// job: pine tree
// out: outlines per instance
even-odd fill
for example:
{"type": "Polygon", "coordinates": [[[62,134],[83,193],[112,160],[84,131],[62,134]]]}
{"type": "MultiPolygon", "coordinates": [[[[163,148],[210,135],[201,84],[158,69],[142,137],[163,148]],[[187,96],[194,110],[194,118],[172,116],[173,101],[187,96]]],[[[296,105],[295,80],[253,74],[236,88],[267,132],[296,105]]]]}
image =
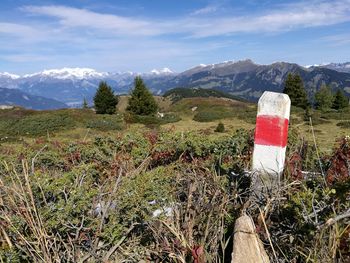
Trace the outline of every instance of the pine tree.
{"type": "Polygon", "coordinates": [[[306,108],[309,104],[307,97],[307,96],[301,76],[299,74],[295,74],[289,73],[285,82],[283,93],[288,94],[290,98],[292,106],[293,105],[299,107],[306,108]]]}
{"type": "Polygon", "coordinates": [[[94,97],[94,103],[97,115],[98,114],[111,114],[115,113],[116,109],[116,105],[118,104],[119,99],[118,97],[114,95],[114,93],[112,89],[106,82],[102,81],[101,81],[94,97]]]}
{"type": "Polygon", "coordinates": [[[331,90],[329,86],[323,85],[322,85],[320,89],[320,90],[315,93],[315,98],[316,108],[322,110],[322,111],[329,110],[332,106],[334,101],[334,97],[331,90]]]}
{"type": "Polygon", "coordinates": [[[88,104],[86,99],[85,96],[83,101],[82,108],[84,109],[88,109],[88,104]]]}
{"type": "Polygon", "coordinates": [[[129,99],[128,103],[127,110],[137,115],[151,115],[157,112],[158,108],[158,106],[153,96],[149,91],[145,85],[141,77],[137,76],[134,81],[134,87],[130,94],[131,96],[129,99]]]}
{"type": "Polygon", "coordinates": [[[338,89],[336,93],[334,101],[332,107],[333,109],[340,110],[348,107],[349,105],[349,99],[347,98],[342,90],[338,89]]]}

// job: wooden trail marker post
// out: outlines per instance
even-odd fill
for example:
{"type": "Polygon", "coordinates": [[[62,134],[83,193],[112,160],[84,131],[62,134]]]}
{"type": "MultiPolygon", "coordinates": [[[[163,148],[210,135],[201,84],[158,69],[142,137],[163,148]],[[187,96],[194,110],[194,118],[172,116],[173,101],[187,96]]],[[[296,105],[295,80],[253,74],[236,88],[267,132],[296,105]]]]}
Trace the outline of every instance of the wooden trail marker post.
{"type": "MultiPolygon", "coordinates": [[[[258,197],[262,195],[264,191],[270,191],[279,187],[281,173],[283,172],[287,142],[290,111],[291,102],[287,94],[265,91],[259,100],[255,133],[253,158],[252,169],[253,181],[252,179],[253,194],[258,197]]],[[[270,262],[268,257],[255,230],[254,222],[249,216],[244,215],[236,220],[234,232],[234,240],[232,258],[232,263],[265,263],[270,262]]]]}

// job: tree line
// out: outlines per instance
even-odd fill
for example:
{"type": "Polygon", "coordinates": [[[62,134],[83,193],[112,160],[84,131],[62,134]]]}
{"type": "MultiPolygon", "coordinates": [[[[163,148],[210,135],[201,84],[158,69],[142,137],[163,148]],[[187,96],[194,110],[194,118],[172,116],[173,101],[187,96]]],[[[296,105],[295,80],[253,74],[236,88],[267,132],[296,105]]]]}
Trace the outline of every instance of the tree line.
{"type": "Polygon", "coordinates": [[[315,93],[314,97],[314,101],[313,105],[309,102],[307,95],[302,78],[299,74],[289,73],[285,81],[283,93],[288,94],[291,100],[291,104],[294,106],[303,108],[307,109],[313,107],[322,111],[326,111],[331,109],[340,110],[347,108],[349,105],[349,100],[344,93],[340,88],[334,94],[329,86],[323,84],[320,89],[315,93]]]}
{"type": "MultiPolygon", "coordinates": [[[[139,115],[151,115],[156,113],[158,109],[158,106],[152,94],[148,89],[140,76],[136,76],[134,80],[134,86],[131,91],[130,96],[126,110],[134,114],[139,115]]],[[[93,99],[95,109],[97,114],[114,114],[116,111],[116,107],[119,101],[119,96],[115,95],[111,87],[104,81],[101,81],[93,99]]],[[[84,100],[83,108],[87,108],[86,100],[84,100]]]]}

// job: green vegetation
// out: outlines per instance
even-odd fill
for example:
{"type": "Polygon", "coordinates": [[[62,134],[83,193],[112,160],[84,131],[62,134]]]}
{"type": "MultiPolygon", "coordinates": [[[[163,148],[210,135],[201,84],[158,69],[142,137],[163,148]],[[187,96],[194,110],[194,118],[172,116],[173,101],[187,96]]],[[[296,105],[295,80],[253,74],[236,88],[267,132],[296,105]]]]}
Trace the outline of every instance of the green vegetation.
{"type": "Polygon", "coordinates": [[[170,113],[166,114],[165,113],[163,117],[151,115],[131,115],[130,118],[131,118],[129,122],[134,123],[139,123],[150,126],[157,126],[169,123],[173,123],[177,122],[182,119],[177,115],[170,113]]]}
{"type": "Polygon", "coordinates": [[[131,92],[130,96],[126,110],[136,115],[152,115],[156,113],[158,109],[158,106],[153,96],[149,91],[145,85],[141,77],[140,78],[139,76],[135,78],[134,83],[134,87],[132,91],[131,92]]]}
{"type": "Polygon", "coordinates": [[[1,147],[0,156],[1,205],[0,210],[1,227],[0,258],[6,261],[36,261],[52,262],[56,261],[77,262],[85,258],[93,262],[99,261],[140,260],[148,258],[152,261],[170,261],[177,246],[177,238],[174,233],[182,234],[186,243],[181,244],[181,253],[175,254],[178,261],[182,258],[191,259],[191,250],[197,244],[203,244],[209,261],[213,261],[221,256],[217,253],[224,248],[221,241],[225,241],[223,221],[229,223],[233,217],[228,214],[228,181],[226,176],[217,176],[215,170],[210,167],[223,157],[231,157],[221,162],[223,166],[240,161],[229,159],[233,156],[245,154],[248,148],[245,146],[250,134],[242,131],[223,138],[215,138],[204,141],[201,134],[148,131],[144,133],[133,132],[118,136],[102,136],[90,137],[86,142],[71,140],[67,143],[48,140],[18,143],[13,152],[13,145],[1,147]],[[167,215],[176,209],[183,223],[168,220],[167,215]],[[192,163],[196,159],[201,160],[202,165],[197,167],[192,163]],[[185,218],[190,212],[194,216],[189,220],[185,218]],[[164,240],[172,246],[166,250],[164,240]],[[26,161],[33,159],[29,168],[26,161]],[[4,234],[7,238],[2,240],[4,234]]]}
{"type": "Polygon", "coordinates": [[[291,104],[294,106],[299,107],[306,108],[309,104],[304,86],[303,81],[300,75],[296,74],[289,73],[285,82],[283,93],[288,94],[291,100],[291,104]]]}
{"type": "Polygon", "coordinates": [[[337,110],[341,110],[349,107],[349,99],[347,98],[342,90],[338,89],[335,95],[335,98],[332,107],[333,108],[337,110]]]}
{"type": "Polygon", "coordinates": [[[215,131],[216,132],[225,132],[225,127],[223,123],[221,121],[216,128],[215,131]]]}
{"type": "Polygon", "coordinates": [[[206,110],[200,111],[197,113],[195,115],[193,119],[194,120],[200,122],[210,122],[221,119],[228,118],[232,117],[232,116],[231,112],[226,110],[222,110],[222,108],[218,107],[217,108],[209,110],[206,110]]]}
{"type": "Polygon", "coordinates": [[[332,106],[335,100],[330,87],[328,86],[323,85],[320,89],[320,90],[316,92],[315,97],[316,108],[322,110],[320,111],[325,111],[330,109],[332,106]]]}
{"type": "Polygon", "coordinates": [[[169,110],[178,114],[189,117],[194,120],[198,122],[211,122],[216,120],[229,119],[239,119],[245,122],[250,123],[255,123],[256,111],[256,105],[233,100],[224,98],[204,98],[197,97],[193,98],[186,98],[172,104],[169,110]]]}
{"type": "Polygon", "coordinates": [[[14,139],[24,137],[51,136],[56,133],[69,132],[76,129],[84,129],[88,128],[105,131],[110,130],[119,130],[123,128],[123,120],[121,116],[113,115],[101,115],[95,114],[92,110],[82,109],[69,109],[53,111],[39,111],[25,110],[20,108],[16,108],[11,110],[0,111],[0,137],[6,137],[9,139],[13,138],[14,139]]]}
{"type": "Polygon", "coordinates": [[[193,262],[197,251],[206,262],[230,262],[233,228],[236,218],[244,211],[251,215],[270,258],[277,257],[282,262],[348,262],[350,253],[350,235],[348,217],[342,218],[350,210],[349,141],[350,109],[309,109],[306,115],[305,108],[292,106],[285,173],[280,188],[253,204],[249,198],[251,178],[246,173],[251,164],[256,105],[225,98],[208,97],[185,98],[171,102],[166,98],[157,98],[164,106],[164,114],[139,115],[120,109],[116,115],[97,114],[88,109],[69,109],[54,111],[33,111],[18,108],[0,111],[0,262],[193,262]],[[334,146],[335,137],[341,138],[334,146]],[[312,130],[309,121],[310,116],[313,123],[312,130]]]}
{"type": "Polygon", "coordinates": [[[118,98],[114,93],[112,89],[106,82],[102,81],[101,81],[94,97],[94,103],[95,109],[97,114],[114,114],[116,111],[116,106],[118,103],[118,98]]]}
{"type": "MultiPolygon", "coordinates": [[[[203,251],[200,255],[207,262],[230,262],[232,227],[237,217],[244,211],[250,214],[258,230],[258,234],[271,258],[275,255],[283,262],[305,262],[309,259],[315,262],[347,262],[350,253],[349,238],[349,224],[346,217],[338,219],[349,211],[350,181],[348,173],[347,161],[350,156],[349,139],[345,138],[339,141],[336,148],[328,155],[321,155],[323,178],[314,146],[300,137],[297,131],[291,130],[287,150],[287,166],[281,182],[283,186],[252,205],[250,198],[250,178],[245,171],[249,169],[253,145],[253,131],[240,129],[236,131],[229,130],[223,134],[215,133],[212,129],[210,134],[199,131],[179,132],[167,129],[150,130],[137,126],[136,131],[132,127],[117,133],[105,133],[99,130],[93,134],[84,135],[84,139],[71,136],[66,142],[56,137],[46,137],[34,140],[27,138],[15,143],[3,143],[0,148],[0,227],[0,259],[4,262],[136,262],[144,261],[157,262],[194,262],[194,251],[203,251]],[[311,172],[305,178],[302,171],[311,172]],[[266,227],[270,235],[266,235],[266,227]]],[[[86,110],[64,111],[72,120],[91,119],[86,110]]],[[[38,116],[38,112],[17,112],[21,117],[38,116]]],[[[96,115],[101,120],[116,117],[96,115]]]]}
{"type": "Polygon", "coordinates": [[[227,98],[197,97],[183,99],[170,103],[163,101],[167,108],[164,114],[137,115],[129,111],[111,115],[97,114],[88,109],[69,109],[54,111],[33,111],[18,108],[0,111],[0,262],[193,262],[197,252],[207,262],[230,262],[234,220],[245,211],[251,215],[270,258],[275,254],[281,262],[347,262],[350,254],[349,223],[346,218],[337,219],[349,211],[350,181],[348,161],[350,157],[349,137],[350,109],[326,110],[310,109],[307,115],[312,118],[313,126],[311,130],[303,108],[293,107],[288,141],[286,169],[280,187],[254,204],[250,198],[251,177],[246,175],[251,163],[256,105],[237,101],[227,98]],[[334,136],[342,138],[334,147],[334,136]]]}
{"type": "Polygon", "coordinates": [[[350,127],[350,121],[345,121],[337,123],[337,126],[344,128],[345,128],[349,129],[350,127]]]}
{"type": "Polygon", "coordinates": [[[89,128],[104,131],[118,130],[122,130],[124,128],[123,121],[122,119],[115,116],[112,116],[109,115],[105,116],[97,116],[94,119],[87,121],[86,127],[89,128]]]}
{"type": "Polygon", "coordinates": [[[11,119],[0,117],[0,134],[4,136],[38,136],[47,134],[49,132],[54,132],[64,130],[71,129],[75,127],[75,123],[71,116],[64,111],[59,111],[55,112],[42,112],[36,114],[32,113],[24,116],[15,116],[11,119]]]}

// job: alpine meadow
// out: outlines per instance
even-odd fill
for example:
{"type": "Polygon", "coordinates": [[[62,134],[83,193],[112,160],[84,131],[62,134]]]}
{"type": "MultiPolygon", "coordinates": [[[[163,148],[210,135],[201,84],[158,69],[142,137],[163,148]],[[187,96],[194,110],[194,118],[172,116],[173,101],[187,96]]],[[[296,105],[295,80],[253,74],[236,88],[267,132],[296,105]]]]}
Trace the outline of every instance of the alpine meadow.
{"type": "Polygon", "coordinates": [[[39,0],[17,1],[3,0],[0,7],[0,262],[91,263],[95,262],[264,263],[346,263],[350,261],[350,0],[281,1],[229,0],[173,1],[52,0],[48,3],[39,0]]]}

